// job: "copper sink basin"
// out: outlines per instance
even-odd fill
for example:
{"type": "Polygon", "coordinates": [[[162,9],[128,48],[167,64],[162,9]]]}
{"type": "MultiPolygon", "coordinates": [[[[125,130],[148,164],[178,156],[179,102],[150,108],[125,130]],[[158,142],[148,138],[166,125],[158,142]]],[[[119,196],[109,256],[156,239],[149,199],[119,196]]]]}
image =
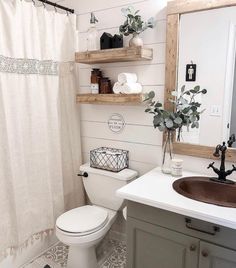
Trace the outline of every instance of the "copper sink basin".
{"type": "Polygon", "coordinates": [[[236,184],[232,185],[211,181],[209,177],[186,177],[175,181],[173,185],[174,190],[180,194],[188,198],[212,204],[227,207],[231,207],[236,208],[236,184]]]}

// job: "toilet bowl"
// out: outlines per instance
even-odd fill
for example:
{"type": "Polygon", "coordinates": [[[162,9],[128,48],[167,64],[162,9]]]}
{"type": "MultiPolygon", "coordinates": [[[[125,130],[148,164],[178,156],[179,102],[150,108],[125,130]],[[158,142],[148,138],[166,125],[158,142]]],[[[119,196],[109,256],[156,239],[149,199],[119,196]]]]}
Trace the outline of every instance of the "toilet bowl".
{"type": "Polygon", "coordinates": [[[121,209],[123,204],[123,200],[115,195],[116,190],[117,190],[129,182],[137,177],[137,172],[129,169],[124,170],[118,173],[114,173],[107,171],[91,168],[88,163],[80,167],[81,172],[85,172],[88,173],[88,177],[83,179],[84,186],[90,201],[92,205],[88,205],[73,209],[61,215],[56,222],[56,236],[61,242],[69,246],[69,251],[67,268],[98,268],[95,250],[96,245],[102,240],[109,230],[116,219],[117,211],[121,209]]]}
{"type": "Polygon", "coordinates": [[[77,208],[65,213],[58,218],[56,224],[56,234],[59,240],[70,247],[67,266],[69,268],[75,268],[73,267],[82,268],[93,268],[97,267],[97,261],[95,253],[95,247],[104,237],[114,222],[116,218],[117,213],[114,211],[96,206],[82,206],[84,207],[77,208]]]}

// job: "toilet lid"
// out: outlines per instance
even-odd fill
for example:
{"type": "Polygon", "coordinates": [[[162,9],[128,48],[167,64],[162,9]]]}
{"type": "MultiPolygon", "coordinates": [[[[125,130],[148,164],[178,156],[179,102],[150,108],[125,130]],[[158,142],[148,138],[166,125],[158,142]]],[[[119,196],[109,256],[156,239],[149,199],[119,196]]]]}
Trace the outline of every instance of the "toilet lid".
{"type": "Polygon", "coordinates": [[[85,206],[73,209],[63,214],[58,218],[56,222],[56,226],[60,229],[67,232],[74,233],[91,233],[102,227],[100,226],[104,226],[108,219],[108,212],[104,209],[99,207],[86,205],[88,206],[85,206]]]}

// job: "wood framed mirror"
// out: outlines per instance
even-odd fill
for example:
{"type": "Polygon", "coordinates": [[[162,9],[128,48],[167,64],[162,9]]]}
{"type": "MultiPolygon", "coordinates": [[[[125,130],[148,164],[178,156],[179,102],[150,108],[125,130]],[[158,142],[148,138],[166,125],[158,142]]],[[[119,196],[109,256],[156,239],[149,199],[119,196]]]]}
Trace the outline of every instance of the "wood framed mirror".
{"type": "MultiPolygon", "coordinates": [[[[166,56],[166,74],[164,103],[165,109],[169,109],[174,108],[168,100],[171,98],[171,92],[182,85],[178,84],[181,79],[184,80],[178,76],[181,68],[186,68],[187,65],[182,63],[189,63],[180,59],[182,46],[182,54],[184,55],[185,51],[183,52],[184,43],[179,39],[185,36],[181,31],[181,23],[189,24],[189,19],[192,17],[196,17],[195,21],[202,22],[204,28],[204,17],[199,19],[195,15],[208,16],[207,12],[217,12],[220,10],[225,12],[226,8],[234,8],[235,16],[236,17],[236,0],[176,0],[168,2],[167,9],[167,33],[166,56]],[[180,67],[179,64],[183,64],[180,67]]],[[[173,144],[174,151],[176,154],[180,154],[198,157],[214,159],[213,154],[216,145],[225,141],[225,136],[220,136],[216,138],[218,132],[224,132],[218,127],[214,127],[213,123],[209,135],[212,141],[208,144],[201,142],[197,142],[193,143],[184,141],[180,142],[174,141],[173,144]]],[[[233,80],[232,75],[234,74],[235,81],[231,88],[235,87],[235,93],[236,91],[236,41],[236,18],[234,24],[230,25],[228,31],[232,30],[235,40],[232,39],[234,43],[234,57],[233,62],[234,70],[224,75],[229,77],[227,78],[233,80]]],[[[209,108],[211,113],[208,117],[209,120],[216,121],[215,117],[210,118],[213,114],[213,109],[215,108],[217,112],[219,107],[222,109],[221,114],[218,116],[222,122],[225,115],[225,109],[229,107],[230,98],[229,95],[227,100],[224,96],[225,107],[216,106],[213,102],[209,108]]],[[[236,162],[236,143],[234,148],[228,148],[227,155],[227,161],[236,162]]],[[[218,60],[221,68],[223,65],[217,58],[219,53],[216,50],[215,55],[215,62],[213,61],[214,66],[217,66],[218,60]]],[[[206,65],[197,60],[194,54],[195,62],[199,63],[198,69],[204,73],[203,66],[206,65]]],[[[201,83],[205,79],[201,79],[201,82],[195,80],[195,83],[208,90],[207,86],[201,83]]],[[[195,84],[186,82],[185,84],[186,88],[190,89],[195,84]]],[[[212,75],[215,77],[210,77],[211,73],[209,71],[209,79],[217,81],[218,77],[217,75],[212,75]]],[[[231,100],[235,99],[235,108],[236,106],[236,95],[234,95],[232,90],[231,100]]],[[[203,136],[207,137],[208,133],[206,128],[203,136]]],[[[213,45],[209,51],[216,49],[217,46],[213,45]]],[[[218,19],[219,13],[211,15],[218,19]]],[[[209,24],[210,26],[214,25],[214,18],[209,24]]],[[[214,89],[211,84],[209,90],[214,91],[214,89]]],[[[223,36],[219,36],[218,40],[223,40],[223,36]]],[[[215,33],[216,31],[209,29],[209,32],[215,33]]],[[[222,87],[223,93],[225,95],[224,91],[226,86],[222,87]]],[[[220,95],[216,90],[213,94],[220,95]]],[[[224,80],[224,85],[228,84],[226,80],[224,80]]],[[[229,110],[231,118],[232,120],[232,112],[229,110]]],[[[219,44],[216,39],[214,44],[219,44]]],[[[196,26],[195,30],[201,28],[196,26]]],[[[207,46],[207,40],[205,40],[206,48],[207,46]]],[[[227,47],[227,54],[229,51],[229,47],[227,47]]],[[[206,120],[205,124],[210,124],[206,120]]],[[[228,53],[226,57],[231,56],[228,53]]],[[[226,125],[229,129],[229,124],[226,125]]],[[[226,12],[233,12],[230,10],[226,12]]],[[[191,63],[190,57],[188,59],[191,63]]],[[[207,58],[205,58],[206,62],[207,64],[207,58]]],[[[222,73],[226,71],[223,69],[222,73]]],[[[234,122],[236,123],[236,116],[234,122]]],[[[233,103],[231,106],[234,107],[233,103]]],[[[227,68],[225,63],[225,68],[227,68]]]]}

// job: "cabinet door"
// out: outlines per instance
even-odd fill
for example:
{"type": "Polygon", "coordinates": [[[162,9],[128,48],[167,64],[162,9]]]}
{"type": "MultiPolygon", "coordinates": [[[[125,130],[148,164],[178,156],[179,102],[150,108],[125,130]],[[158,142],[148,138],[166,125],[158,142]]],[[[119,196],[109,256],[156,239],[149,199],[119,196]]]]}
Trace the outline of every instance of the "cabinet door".
{"type": "Polygon", "coordinates": [[[211,244],[204,242],[200,242],[200,251],[199,268],[235,268],[236,266],[236,251],[231,250],[211,244]]]}
{"type": "Polygon", "coordinates": [[[198,266],[199,246],[200,242],[198,239],[187,236],[164,228],[131,218],[129,217],[127,222],[128,234],[128,264],[127,268],[197,268],[198,266]]]}

